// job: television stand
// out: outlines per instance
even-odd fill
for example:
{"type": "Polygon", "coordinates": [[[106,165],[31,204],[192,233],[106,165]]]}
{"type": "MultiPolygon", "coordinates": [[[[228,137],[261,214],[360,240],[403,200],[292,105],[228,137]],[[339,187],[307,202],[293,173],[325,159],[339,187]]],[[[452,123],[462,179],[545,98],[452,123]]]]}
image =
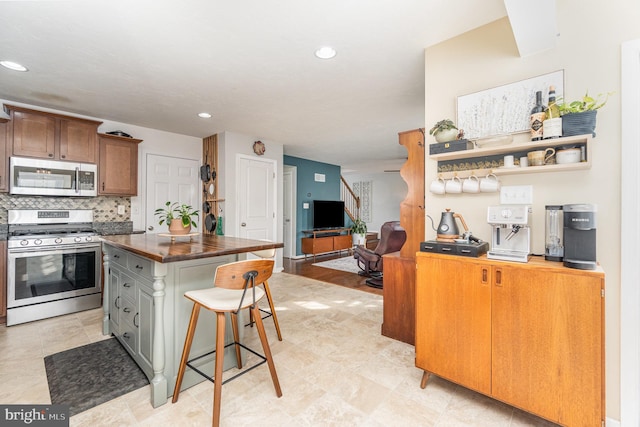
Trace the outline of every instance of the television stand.
{"type": "Polygon", "coordinates": [[[338,251],[340,254],[342,250],[351,250],[352,244],[351,229],[347,227],[342,228],[330,228],[320,229],[304,230],[301,232],[309,237],[302,237],[302,252],[307,259],[307,255],[313,255],[314,263],[316,254],[333,252],[338,251]]]}

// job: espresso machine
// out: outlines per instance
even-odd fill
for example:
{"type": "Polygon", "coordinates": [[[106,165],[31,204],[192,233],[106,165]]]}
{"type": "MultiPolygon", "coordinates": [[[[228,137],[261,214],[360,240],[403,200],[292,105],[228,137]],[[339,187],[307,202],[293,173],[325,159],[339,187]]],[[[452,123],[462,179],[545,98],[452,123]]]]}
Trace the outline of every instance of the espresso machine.
{"type": "Polygon", "coordinates": [[[563,206],[564,228],[563,226],[564,240],[564,250],[563,265],[566,267],[587,270],[593,270],[597,267],[596,258],[596,206],[591,204],[568,204],[563,206]]]}
{"type": "Polygon", "coordinates": [[[530,255],[530,236],[529,215],[531,212],[531,207],[527,205],[500,205],[488,207],[487,222],[491,225],[492,231],[492,238],[491,247],[487,254],[487,258],[500,260],[520,262],[528,262],[530,255]]]}

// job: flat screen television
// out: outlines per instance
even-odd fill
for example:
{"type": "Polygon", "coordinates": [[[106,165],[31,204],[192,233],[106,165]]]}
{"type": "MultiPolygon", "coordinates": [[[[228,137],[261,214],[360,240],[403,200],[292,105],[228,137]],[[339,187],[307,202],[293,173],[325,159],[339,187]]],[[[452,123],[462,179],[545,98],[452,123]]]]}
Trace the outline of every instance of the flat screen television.
{"type": "Polygon", "coordinates": [[[333,228],[344,227],[344,201],[339,201],[313,200],[313,228],[316,229],[333,228]]]}

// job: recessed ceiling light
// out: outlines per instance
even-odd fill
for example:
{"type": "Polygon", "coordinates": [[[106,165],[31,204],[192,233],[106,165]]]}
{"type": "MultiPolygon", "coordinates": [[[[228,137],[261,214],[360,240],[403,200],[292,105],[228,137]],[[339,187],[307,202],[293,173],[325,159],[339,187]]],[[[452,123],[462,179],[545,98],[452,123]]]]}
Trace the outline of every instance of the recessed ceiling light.
{"type": "Polygon", "coordinates": [[[326,46],[318,48],[315,52],[315,56],[321,59],[330,59],[336,56],[336,51],[334,48],[327,46],[326,46]]]}
{"type": "Polygon", "coordinates": [[[3,60],[4,61],[0,61],[0,65],[4,66],[6,68],[16,71],[18,71],[25,72],[29,70],[24,66],[15,62],[3,60]]]}
{"type": "Polygon", "coordinates": [[[199,117],[204,118],[211,118],[212,116],[211,114],[204,112],[202,112],[198,114],[199,117]]]}

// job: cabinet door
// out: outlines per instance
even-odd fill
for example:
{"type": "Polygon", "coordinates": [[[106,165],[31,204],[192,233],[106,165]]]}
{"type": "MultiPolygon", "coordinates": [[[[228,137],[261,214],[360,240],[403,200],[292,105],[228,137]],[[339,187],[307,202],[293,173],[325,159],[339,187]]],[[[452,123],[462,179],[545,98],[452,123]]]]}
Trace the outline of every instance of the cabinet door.
{"type": "Polygon", "coordinates": [[[12,153],[16,156],[23,156],[45,158],[50,159],[54,158],[55,150],[56,118],[20,111],[14,111],[12,123],[13,129],[13,142],[12,153]]]}
{"type": "Polygon", "coordinates": [[[137,195],[137,171],[138,147],[136,142],[132,142],[117,140],[113,140],[101,137],[99,140],[100,151],[99,158],[99,185],[98,194],[103,195],[122,195],[133,196],[137,195]]]}
{"type": "Polygon", "coordinates": [[[83,121],[60,119],[60,139],[59,156],[61,160],[96,163],[97,124],[83,121]]]}
{"type": "Polygon", "coordinates": [[[603,403],[604,354],[603,343],[603,310],[604,300],[601,294],[604,284],[602,278],[585,275],[580,272],[549,271],[503,266],[495,267],[492,294],[493,321],[492,336],[492,395],[503,401],[530,411],[564,425],[587,426],[600,426],[604,414],[603,403]]]}
{"type": "Polygon", "coordinates": [[[483,393],[491,394],[491,303],[490,268],[484,265],[451,258],[418,257],[416,289],[416,366],[427,371],[483,393]]]}
{"type": "Polygon", "coordinates": [[[152,369],[153,339],[153,302],[153,290],[139,283],[138,288],[138,312],[135,321],[135,325],[138,329],[139,351],[139,355],[143,361],[147,364],[149,369],[152,369]]]}
{"type": "Polygon", "coordinates": [[[119,291],[120,286],[119,283],[119,275],[117,271],[110,267],[109,276],[109,290],[110,304],[109,308],[110,324],[111,333],[117,335],[119,332],[119,320],[121,305],[120,301],[121,299],[119,291]]]}
{"type": "Polygon", "coordinates": [[[9,188],[8,169],[8,155],[7,144],[9,139],[8,134],[9,124],[5,122],[0,122],[0,192],[7,192],[9,188]]]}
{"type": "Polygon", "coordinates": [[[334,238],[333,249],[336,250],[341,250],[348,249],[352,248],[353,244],[353,239],[351,235],[350,234],[346,234],[346,235],[335,236],[334,238]]]}
{"type": "Polygon", "coordinates": [[[0,307],[0,323],[6,323],[7,307],[7,292],[6,269],[6,258],[7,260],[6,248],[7,244],[6,241],[0,241],[0,307]]]}

